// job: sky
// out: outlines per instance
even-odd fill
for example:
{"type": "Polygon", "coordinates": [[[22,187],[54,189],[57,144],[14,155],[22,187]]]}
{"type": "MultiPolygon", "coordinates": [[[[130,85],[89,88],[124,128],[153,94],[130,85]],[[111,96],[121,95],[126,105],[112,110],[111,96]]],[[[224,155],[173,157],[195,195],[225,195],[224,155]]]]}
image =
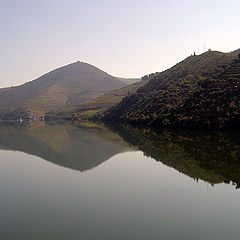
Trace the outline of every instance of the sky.
{"type": "Polygon", "coordinates": [[[0,0],[0,64],[1,68],[0,75],[0,87],[19,85],[32,80],[56,68],[78,61],[87,62],[117,77],[140,77],[153,72],[159,72],[168,68],[192,54],[194,50],[198,55],[208,49],[228,52],[240,48],[240,33],[239,29],[240,17],[240,0],[234,0],[129,0],[32,0],[0,0]]]}

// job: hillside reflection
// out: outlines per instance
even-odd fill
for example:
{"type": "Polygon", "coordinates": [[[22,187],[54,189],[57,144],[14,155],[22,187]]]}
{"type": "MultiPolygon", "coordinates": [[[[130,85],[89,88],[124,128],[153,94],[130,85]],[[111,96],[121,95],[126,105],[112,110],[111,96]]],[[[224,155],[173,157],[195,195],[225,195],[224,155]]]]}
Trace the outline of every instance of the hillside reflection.
{"type": "Polygon", "coordinates": [[[147,156],[151,157],[167,166],[172,167],[184,174],[196,180],[200,179],[208,182],[212,184],[225,183],[233,183],[238,189],[240,185],[240,142],[238,132],[206,132],[187,130],[155,130],[147,128],[144,129],[123,125],[106,126],[93,123],[81,123],[76,126],[69,122],[65,122],[60,124],[47,124],[43,122],[25,123],[18,124],[9,122],[3,123],[0,124],[0,149],[15,150],[20,151],[40,157],[55,164],[80,171],[85,171],[94,168],[118,153],[135,150],[140,150],[147,156]]]}
{"type": "Polygon", "coordinates": [[[158,161],[183,173],[196,180],[200,179],[208,182],[212,184],[225,183],[231,183],[238,188],[240,187],[240,145],[239,132],[224,132],[216,131],[206,132],[187,130],[162,130],[144,129],[123,125],[115,125],[110,127],[114,132],[118,133],[126,142],[144,152],[144,154],[153,158],[158,161]]]}
{"type": "Polygon", "coordinates": [[[65,122],[61,124],[46,124],[43,122],[36,122],[30,123],[24,122],[20,124],[16,124],[15,122],[2,122],[0,125],[0,149],[3,149],[20,151],[40,157],[46,160],[62,166],[81,171],[85,171],[94,168],[116,154],[129,150],[126,143],[116,134],[103,126],[90,123],[84,123],[76,127],[71,122],[65,122]]]}

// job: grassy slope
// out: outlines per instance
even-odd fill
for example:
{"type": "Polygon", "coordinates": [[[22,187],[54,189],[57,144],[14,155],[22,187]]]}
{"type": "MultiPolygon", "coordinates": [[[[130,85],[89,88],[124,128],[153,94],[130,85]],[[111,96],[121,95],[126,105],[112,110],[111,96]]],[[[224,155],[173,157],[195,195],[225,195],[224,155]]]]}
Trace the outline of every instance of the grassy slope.
{"type": "MultiPolygon", "coordinates": [[[[104,118],[107,121],[119,120],[123,121],[127,121],[133,124],[138,124],[173,127],[202,127],[202,126],[211,128],[213,127],[220,128],[226,125],[221,124],[222,119],[213,122],[217,107],[220,107],[220,112],[224,111],[229,112],[227,108],[221,110],[221,106],[225,103],[221,99],[222,95],[222,91],[216,91],[214,97],[219,99],[219,101],[210,101],[213,105],[211,118],[207,119],[203,117],[207,111],[208,101],[211,93],[208,91],[208,87],[212,87],[219,85],[220,90],[224,87],[231,90],[224,93],[227,101],[231,103],[233,85],[230,78],[237,77],[229,69],[231,65],[237,57],[237,52],[227,54],[214,51],[210,51],[198,56],[192,56],[171,68],[161,73],[156,77],[151,80],[134,94],[123,99],[123,101],[108,111],[104,118]],[[229,70],[230,76],[227,77],[221,74],[229,70]],[[197,102],[201,102],[200,106],[197,106],[197,102]],[[201,101],[204,98],[206,102],[201,101]],[[198,111],[194,111],[198,107],[198,111]],[[190,104],[195,101],[193,105],[190,104]]],[[[238,104],[236,98],[234,104],[238,104]]]]}
{"type": "Polygon", "coordinates": [[[119,89],[113,90],[101,96],[91,100],[84,103],[79,106],[69,108],[64,111],[61,111],[57,116],[71,118],[73,112],[75,112],[79,118],[87,118],[102,114],[110,108],[121,101],[121,100],[129,94],[136,92],[139,87],[143,86],[146,82],[144,81],[139,81],[132,84],[119,89]]]}

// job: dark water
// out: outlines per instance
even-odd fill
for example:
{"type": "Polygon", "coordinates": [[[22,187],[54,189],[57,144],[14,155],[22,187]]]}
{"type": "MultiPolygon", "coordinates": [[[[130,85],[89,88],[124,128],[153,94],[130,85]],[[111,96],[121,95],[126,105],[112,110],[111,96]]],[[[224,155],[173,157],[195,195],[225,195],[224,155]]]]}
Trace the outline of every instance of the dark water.
{"type": "Polygon", "coordinates": [[[240,141],[237,132],[160,131],[155,131],[148,129],[138,129],[127,126],[113,126],[109,128],[87,123],[77,127],[70,124],[59,124],[51,125],[38,122],[24,126],[9,126],[3,123],[0,129],[0,239],[95,239],[99,240],[112,239],[155,239],[192,239],[239,239],[240,233],[240,172],[240,141]]]}

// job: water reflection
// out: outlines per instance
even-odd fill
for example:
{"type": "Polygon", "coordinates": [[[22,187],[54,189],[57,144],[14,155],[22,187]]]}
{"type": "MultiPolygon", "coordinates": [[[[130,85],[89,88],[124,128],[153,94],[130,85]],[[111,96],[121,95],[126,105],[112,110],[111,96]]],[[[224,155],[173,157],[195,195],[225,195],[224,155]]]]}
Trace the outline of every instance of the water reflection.
{"type": "Polygon", "coordinates": [[[118,135],[101,125],[97,125],[92,123],[85,123],[76,127],[69,122],[65,122],[60,124],[46,124],[42,122],[25,123],[17,124],[14,122],[2,122],[0,126],[0,149],[15,150],[20,151],[40,157],[46,160],[62,166],[81,171],[91,169],[99,165],[111,157],[120,152],[129,151],[127,145],[118,135]]]}
{"type": "Polygon", "coordinates": [[[1,239],[47,240],[58,239],[86,239],[90,240],[105,239],[128,240],[128,239],[149,240],[167,239],[171,240],[234,239],[239,239],[239,229],[240,213],[239,208],[240,192],[225,184],[207,188],[208,184],[202,181],[196,184],[191,178],[204,180],[213,184],[233,181],[238,187],[239,181],[239,144],[237,133],[207,132],[203,133],[194,131],[156,131],[149,129],[139,129],[121,125],[108,127],[91,123],[85,123],[75,126],[70,123],[56,124],[46,124],[40,122],[23,125],[0,124],[0,148],[5,149],[23,151],[19,152],[0,150],[0,183],[1,239]],[[174,169],[187,175],[181,176],[174,169]],[[57,164],[66,167],[60,167],[49,162],[57,164]],[[67,168],[78,169],[74,171],[67,168]]]}
{"type": "Polygon", "coordinates": [[[146,128],[142,129],[124,125],[119,125],[105,126],[93,123],[82,123],[76,126],[68,122],[57,124],[45,124],[44,122],[26,123],[17,124],[8,122],[0,124],[0,149],[16,150],[38,156],[46,160],[62,166],[81,171],[85,171],[94,168],[118,153],[139,149],[147,156],[150,156],[156,160],[183,173],[196,180],[200,179],[211,183],[212,185],[220,183],[233,183],[238,189],[240,185],[240,141],[238,136],[238,132],[206,132],[183,130],[155,130],[146,128]]]}
{"type": "Polygon", "coordinates": [[[197,181],[200,179],[208,182],[213,185],[219,183],[231,183],[238,188],[240,187],[240,141],[238,132],[203,131],[183,130],[155,130],[147,128],[139,128],[123,125],[112,125],[111,128],[114,132],[118,133],[123,139],[131,145],[135,146],[146,154],[168,166],[174,168],[180,172],[185,174],[193,178],[197,181]]]}

